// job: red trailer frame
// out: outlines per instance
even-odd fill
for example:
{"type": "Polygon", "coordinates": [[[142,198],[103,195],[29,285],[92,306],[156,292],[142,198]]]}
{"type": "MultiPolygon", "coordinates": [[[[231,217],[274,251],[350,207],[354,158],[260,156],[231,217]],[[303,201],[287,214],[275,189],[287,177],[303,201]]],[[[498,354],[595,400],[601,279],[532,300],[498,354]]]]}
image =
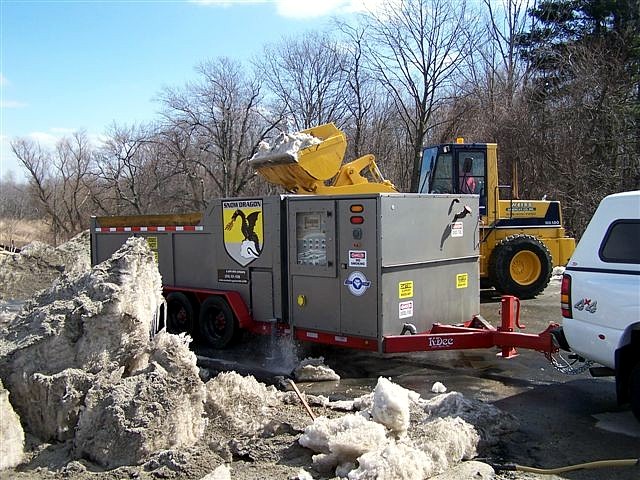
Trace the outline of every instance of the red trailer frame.
{"type": "Polygon", "coordinates": [[[544,331],[538,334],[528,334],[516,332],[514,328],[525,329],[519,322],[520,304],[519,298],[512,296],[502,296],[501,301],[501,325],[496,328],[489,324],[481,316],[476,316],[470,321],[459,326],[436,324],[427,332],[408,335],[384,336],[383,351],[387,353],[470,349],[500,347],[501,351],[498,355],[508,359],[518,355],[516,348],[522,348],[534,350],[547,354],[552,354],[559,350],[551,332],[560,325],[554,323],[550,324],[544,331]]]}

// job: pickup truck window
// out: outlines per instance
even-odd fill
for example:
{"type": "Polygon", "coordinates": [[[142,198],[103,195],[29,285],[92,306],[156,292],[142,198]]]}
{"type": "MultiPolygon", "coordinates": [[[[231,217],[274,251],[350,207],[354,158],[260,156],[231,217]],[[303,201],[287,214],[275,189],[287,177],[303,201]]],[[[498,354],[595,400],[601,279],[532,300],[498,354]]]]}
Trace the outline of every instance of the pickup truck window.
{"type": "Polygon", "coordinates": [[[611,224],[604,238],[599,251],[600,259],[605,262],[618,263],[627,263],[640,264],[640,221],[636,220],[618,220],[611,224]]]}

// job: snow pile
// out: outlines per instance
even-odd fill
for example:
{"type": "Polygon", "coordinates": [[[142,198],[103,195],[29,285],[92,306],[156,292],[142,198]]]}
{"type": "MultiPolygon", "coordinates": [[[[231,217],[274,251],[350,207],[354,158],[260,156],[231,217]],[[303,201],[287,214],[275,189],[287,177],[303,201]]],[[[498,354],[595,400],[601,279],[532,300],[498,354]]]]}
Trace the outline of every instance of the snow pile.
{"type": "MultiPolygon", "coordinates": [[[[306,428],[298,443],[318,453],[313,456],[314,467],[322,473],[330,472],[335,469],[335,475],[355,480],[388,478],[399,479],[423,479],[442,472],[454,466],[462,460],[473,458],[477,453],[480,436],[473,424],[460,417],[459,413],[467,413],[467,408],[472,402],[464,403],[464,396],[454,392],[434,402],[422,400],[418,394],[381,377],[372,393],[355,400],[351,406],[361,411],[331,419],[319,417],[306,428]]],[[[491,420],[498,421],[497,414],[491,420]]],[[[489,410],[482,410],[481,415],[489,410]]]]}
{"type": "Polygon", "coordinates": [[[439,393],[437,394],[445,393],[447,390],[446,386],[440,382],[436,382],[432,385],[431,392],[434,393],[439,393]]]}
{"type": "Polygon", "coordinates": [[[393,383],[386,378],[380,377],[374,390],[373,403],[371,410],[371,415],[373,420],[383,425],[396,435],[401,436],[405,434],[409,426],[409,405],[410,395],[413,394],[416,401],[419,396],[416,392],[412,392],[398,385],[393,383]]]}
{"type": "Polygon", "coordinates": [[[424,452],[404,443],[389,442],[385,447],[378,451],[367,452],[358,459],[359,467],[348,473],[348,479],[353,480],[401,479],[408,480],[421,480],[432,475],[433,471],[433,463],[424,452]]]}
{"type": "Polygon", "coordinates": [[[90,267],[89,232],[85,231],[62,245],[56,248],[40,242],[33,242],[25,246],[19,254],[7,255],[0,255],[0,299],[26,299],[32,297],[35,293],[52,285],[54,281],[64,274],[73,275],[87,271],[90,267]]]}
{"type": "Polygon", "coordinates": [[[219,466],[213,471],[200,479],[202,480],[231,480],[231,470],[224,464],[219,466]]]}
{"type": "Polygon", "coordinates": [[[252,376],[243,376],[233,371],[221,373],[206,383],[206,408],[209,418],[215,418],[218,423],[222,421],[226,423],[227,429],[249,434],[255,433],[263,429],[269,421],[269,412],[273,409],[277,409],[281,403],[278,392],[273,386],[268,387],[258,381],[252,376]]]}
{"type": "Polygon", "coordinates": [[[9,400],[9,394],[0,380],[0,471],[17,466],[22,461],[24,454],[24,432],[18,416],[15,412],[9,400]]]}
{"type": "Polygon", "coordinates": [[[194,444],[203,431],[202,417],[205,389],[199,378],[195,355],[187,349],[188,339],[162,333],[151,339],[150,332],[161,298],[161,281],[153,255],[143,238],[131,238],[108,260],[74,279],[64,278],[29,302],[10,325],[8,338],[12,350],[1,367],[1,372],[20,418],[28,431],[45,441],[74,441],[73,455],[90,459],[105,467],[139,463],[152,451],[194,444]]]}
{"type": "Polygon", "coordinates": [[[420,399],[418,403],[425,413],[432,418],[451,418],[458,417],[474,427],[481,437],[481,447],[495,444],[503,434],[517,430],[518,426],[517,420],[511,415],[502,411],[495,406],[473,399],[468,399],[458,392],[452,392],[439,395],[429,400],[420,399]]]}
{"type": "Polygon", "coordinates": [[[270,156],[275,159],[283,157],[291,157],[296,161],[298,158],[298,152],[303,149],[322,143],[322,140],[309,134],[301,132],[293,133],[287,133],[281,132],[274,140],[272,145],[265,141],[260,142],[257,153],[250,159],[250,163],[253,162],[268,161],[270,156]]]}
{"type": "Polygon", "coordinates": [[[306,428],[303,435],[298,440],[301,445],[319,453],[313,456],[314,466],[321,472],[326,473],[337,467],[342,471],[348,471],[354,468],[356,460],[362,455],[370,451],[376,451],[386,444],[387,440],[385,429],[381,424],[371,421],[359,414],[348,414],[338,418],[330,419],[323,417],[318,417],[310,426],[306,428]]]}
{"type": "Polygon", "coordinates": [[[309,357],[301,361],[295,369],[293,373],[294,377],[299,381],[307,381],[311,382],[326,381],[336,381],[340,380],[340,376],[332,369],[324,364],[324,357],[313,358],[309,357]]]}

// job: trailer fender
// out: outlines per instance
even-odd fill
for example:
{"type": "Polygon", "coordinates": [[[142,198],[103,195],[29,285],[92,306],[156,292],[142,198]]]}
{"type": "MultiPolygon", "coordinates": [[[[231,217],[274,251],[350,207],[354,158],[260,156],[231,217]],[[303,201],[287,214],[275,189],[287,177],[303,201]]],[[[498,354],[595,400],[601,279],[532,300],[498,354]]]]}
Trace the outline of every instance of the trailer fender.
{"type": "Polygon", "coordinates": [[[222,295],[226,300],[234,314],[238,322],[239,327],[242,329],[250,329],[254,326],[254,321],[247,306],[238,292],[228,291],[222,295]]]}

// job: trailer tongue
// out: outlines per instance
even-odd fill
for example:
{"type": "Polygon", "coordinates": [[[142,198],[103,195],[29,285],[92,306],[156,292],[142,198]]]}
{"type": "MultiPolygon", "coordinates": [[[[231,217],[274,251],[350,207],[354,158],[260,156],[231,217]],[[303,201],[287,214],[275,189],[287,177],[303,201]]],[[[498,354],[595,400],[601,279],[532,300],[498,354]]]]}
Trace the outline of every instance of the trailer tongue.
{"type": "Polygon", "coordinates": [[[501,351],[497,354],[503,358],[509,359],[518,355],[516,348],[532,349],[543,353],[548,357],[559,350],[552,331],[558,328],[559,324],[551,324],[542,332],[538,334],[527,334],[514,331],[526,327],[519,323],[520,301],[514,296],[502,296],[501,301],[501,325],[496,328],[486,322],[481,316],[477,315],[471,320],[461,325],[452,325],[434,324],[428,332],[385,337],[383,350],[387,353],[394,353],[418,351],[430,351],[487,348],[498,347],[501,351]]]}

